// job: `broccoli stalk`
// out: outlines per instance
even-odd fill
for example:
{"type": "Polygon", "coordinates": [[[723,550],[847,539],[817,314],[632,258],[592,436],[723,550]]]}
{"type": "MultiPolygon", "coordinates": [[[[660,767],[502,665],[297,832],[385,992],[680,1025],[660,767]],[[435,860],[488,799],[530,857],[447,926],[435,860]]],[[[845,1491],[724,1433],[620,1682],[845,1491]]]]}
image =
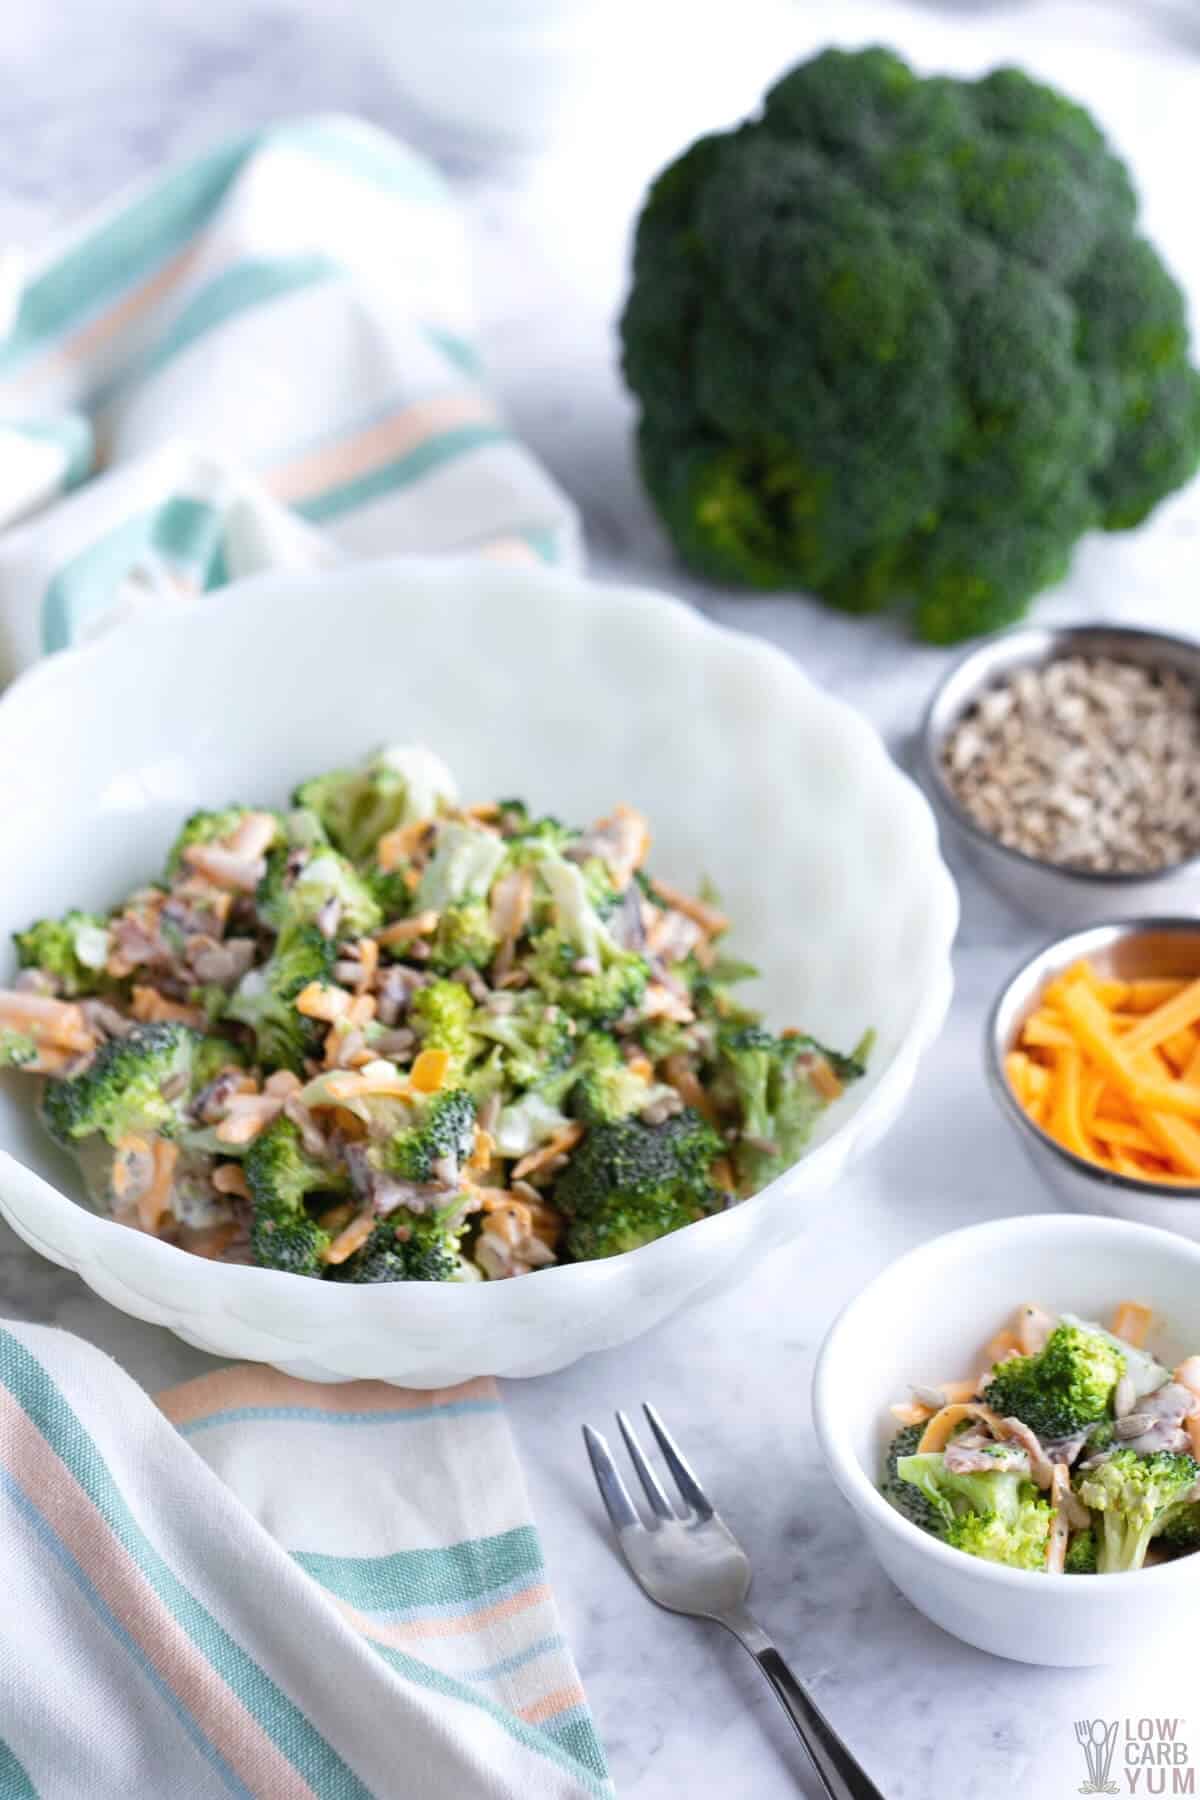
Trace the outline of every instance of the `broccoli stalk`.
{"type": "Polygon", "coordinates": [[[953,1547],[983,1559],[1030,1570],[1044,1568],[1054,1510],[1040,1498],[1027,1476],[1009,1469],[959,1474],[946,1469],[942,1453],[925,1453],[897,1457],[895,1487],[913,1486],[926,1502],[936,1526],[926,1525],[953,1547]]]}
{"type": "Polygon", "coordinates": [[[553,1203],[568,1217],[567,1248],[574,1259],[587,1260],[615,1255],[638,1247],[720,1209],[724,1198],[711,1181],[710,1167],[723,1148],[722,1140],[695,1112],[688,1109],[654,1127],[632,1118],[592,1127],[553,1188],[553,1203]]]}
{"type": "Polygon", "coordinates": [[[357,769],[330,772],[303,783],[296,791],[292,803],[315,814],[333,844],[358,864],[372,857],[379,839],[387,832],[435,815],[443,804],[455,800],[455,783],[442,761],[431,752],[420,748],[398,747],[382,750],[357,769]]]}
{"type": "Polygon", "coordinates": [[[617,1040],[602,1032],[592,1031],[583,1039],[575,1065],[575,1079],[570,1092],[570,1108],[577,1117],[591,1125],[621,1120],[641,1110],[656,1096],[674,1091],[650,1086],[644,1075],[634,1071],[623,1057],[617,1040]]]}
{"type": "Polygon", "coordinates": [[[1016,1417],[1046,1440],[1070,1436],[1105,1419],[1110,1412],[1114,1389],[1125,1369],[1125,1357],[1112,1340],[1063,1321],[1054,1329],[1042,1350],[1033,1356],[1011,1358],[995,1367],[983,1398],[1001,1416],[1016,1417]]]}
{"type": "Polygon", "coordinates": [[[1098,1540],[1098,1573],[1116,1573],[1142,1568],[1150,1542],[1193,1502],[1200,1466],[1190,1455],[1160,1452],[1143,1456],[1131,1450],[1120,1450],[1097,1468],[1083,1473],[1078,1484],[1079,1497],[1098,1517],[1096,1524],[1098,1540]]]}

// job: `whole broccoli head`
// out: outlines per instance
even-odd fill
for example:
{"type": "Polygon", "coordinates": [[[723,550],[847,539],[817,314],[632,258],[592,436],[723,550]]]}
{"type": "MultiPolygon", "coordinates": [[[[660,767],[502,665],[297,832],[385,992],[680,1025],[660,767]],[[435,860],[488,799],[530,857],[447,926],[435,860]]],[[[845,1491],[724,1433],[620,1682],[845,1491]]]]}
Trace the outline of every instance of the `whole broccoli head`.
{"type": "Polygon", "coordinates": [[[448,1187],[457,1181],[461,1164],[470,1156],[473,1148],[476,1111],[473,1099],[463,1088],[436,1092],[417,1107],[414,1121],[395,1133],[371,1152],[375,1164],[385,1172],[415,1183],[441,1182],[448,1187]]]}
{"type": "Polygon", "coordinates": [[[348,1191],[348,1178],[344,1169],[335,1168],[308,1155],[294,1122],[281,1115],[252,1141],[242,1164],[252,1199],[251,1250],[257,1265],[317,1277],[323,1274],[322,1254],[331,1237],[308,1212],[306,1203],[319,1194],[333,1198],[348,1191]]]}
{"type": "Polygon", "coordinates": [[[260,1062],[273,1067],[301,1071],[306,1059],[320,1054],[325,1025],[296,1011],[295,1000],[310,983],[330,980],[336,956],[334,944],[315,926],[308,925],[282,932],[267,963],[246,973],[229,1002],[226,1016],[250,1027],[254,1033],[260,1062]]]}
{"type": "Polygon", "coordinates": [[[402,1208],[381,1221],[360,1251],[346,1261],[338,1272],[339,1278],[354,1283],[373,1283],[400,1281],[451,1281],[458,1278],[462,1267],[458,1234],[434,1214],[414,1214],[402,1208]]]}
{"type": "Polygon", "coordinates": [[[633,1118],[592,1127],[554,1187],[553,1201],[570,1219],[566,1241],[570,1256],[581,1261],[616,1255],[662,1236],[722,1207],[723,1197],[710,1180],[711,1165],[723,1148],[722,1140],[694,1111],[687,1109],[655,1127],[633,1118]]]}
{"type": "Polygon", "coordinates": [[[912,1485],[927,1503],[933,1524],[925,1524],[953,1547],[985,1559],[1028,1569],[1044,1568],[1053,1510],[1038,1494],[1028,1476],[1012,1470],[959,1473],[946,1469],[944,1453],[902,1455],[896,1459],[894,1491],[912,1485]]]}
{"type": "Polygon", "coordinates": [[[441,912],[430,942],[430,966],[437,971],[450,972],[465,966],[484,970],[490,965],[500,942],[492,927],[487,901],[476,899],[449,906],[441,912]]]}
{"type": "Polygon", "coordinates": [[[261,920],[276,932],[313,923],[331,901],[337,905],[337,936],[346,937],[365,936],[379,927],[384,915],[372,888],[347,858],[331,848],[319,846],[301,860],[305,853],[281,847],[272,851],[267,860],[267,869],[255,893],[255,906],[261,920]]]}
{"type": "Polygon", "coordinates": [[[1142,1568],[1151,1540],[1169,1527],[1177,1515],[1194,1501],[1200,1466],[1190,1455],[1159,1452],[1144,1456],[1128,1449],[1118,1451],[1097,1468],[1083,1473],[1078,1482],[1079,1498],[1097,1515],[1098,1573],[1123,1572],[1142,1568]]]}
{"type": "Polygon", "coordinates": [[[62,993],[70,998],[100,993],[112,985],[105,972],[110,940],[108,921],[101,915],[72,910],[61,919],[39,920],[26,929],[12,934],[21,968],[36,968],[55,978],[62,993]]]}
{"type": "Polygon", "coordinates": [[[1033,1356],[1014,1357],[996,1366],[982,1398],[1001,1416],[1017,1418],[1046,1440],[1070,1436],[1106,1418],[1110,1411],[1114,1390],[1125,1369],[1125,1357],[1110,1339],[1063,1322],[1052,1331],[1043,1349],[1033,1356]]]}
{"type": "Polygon", "coordinates": [[[1062,575],[1084,530],[1135,525],[1200,462],[1200,375],[1190,366],[1183,296],[1150,245],[1136,233],[1136,201],[1127,173],[1085,110],[1011,68],[974,82],[920,78],[886,49],[851,53],[831,49],[793,70],[770,91],[760,118],[697,142],[652,185],[637,229],[632,287],[622,322],[625,376],[640,404],[639,459],[648,490],[683,558],[713,579],[763,588],[803,588],[848,611],[871,611],[896,598],[914,601],[919,635],[943,643],[1016,620],[1039,590],[1062,575]]]}
{"type": "Polygon", "coordinates": [[[106,1040],[80,1074],[48,1081],[42,1103],[42,1117],[53,1138],[65,1145],[98,1134],[114,1145],[127,1135],[177,1135],[193,1084],[193,1057],[200,1039],[187,1027],[174,1023],[137,1024],[125,1037],[106,1040]]]}

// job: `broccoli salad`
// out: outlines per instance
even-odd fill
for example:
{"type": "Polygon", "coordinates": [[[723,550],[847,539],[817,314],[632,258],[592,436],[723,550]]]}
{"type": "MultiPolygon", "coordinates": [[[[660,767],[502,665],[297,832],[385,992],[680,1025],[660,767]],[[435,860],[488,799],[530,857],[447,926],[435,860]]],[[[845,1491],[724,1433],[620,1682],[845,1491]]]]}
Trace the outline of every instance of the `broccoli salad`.
{"type": "Polygon", "coordinates": [[[76,1155],[92,1202],[118,1220],[210,1257],[351,1282],[494,1279],[631,1250],[754,1193],[797,1159],[820,1113],[862,1072],[867,1043],[845,1056],[792,1029],[774,1035],[732,992],[754,970],[720,952],[728,922],[710,893],[697,898],[647,874],[648,821],[626,805],[579,832],[512,800],[461,806],[451,774],[430,750],[399,747],[301,784],[288,811],[234,806],[191,816],[170,851],[162,875],[105,915],[74,911],[14,934],[20,971],[0,1000],[0,1063],[45,1078],[40,1113],[53,1138],[76,1155]]]}
{"type": "Polygon", "coordinates": [[[900,1427],[888,1447],[882,1492],[908,1521],[960,1551],[1014,1568],[1065,1574],[1120,1574],[1200,1548],[1200,1356],[1191,1356],[1171,1372],[1143,1347],[1152,1318],[1147,1308],[1127,1301],[1117,1308],[1111,1331],[1068,1314],[1055,1318],[1036,1305],[1025,1305],[988,1346],[980,1375],[935,1389],[914,1387],[912,1400],[890,1409],[900,1427]]]}

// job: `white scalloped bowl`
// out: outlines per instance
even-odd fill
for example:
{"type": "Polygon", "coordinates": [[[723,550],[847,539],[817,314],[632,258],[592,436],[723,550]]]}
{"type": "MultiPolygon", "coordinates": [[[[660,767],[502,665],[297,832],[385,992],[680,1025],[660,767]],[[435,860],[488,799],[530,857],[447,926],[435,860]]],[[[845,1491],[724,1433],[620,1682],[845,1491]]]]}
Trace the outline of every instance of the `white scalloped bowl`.
{"type": "Polygon", "coordinates": [[[817,1201],[895,1119],[948,1005],[957,902],[925,800],[891,762],[874,731],[842,703],[817,690],[785,655],[651,592],[596,586],[577,576],[473,560],[402,560],[317,575],[275,574],[225,591],[186,613],[139,622],[87,648],[54,656],[18,681],[0,703],[0,792],[4,797],[0,932],[72,905],[103,908],[154,873],[186,812],[233,798],[282,803],[295,781],[390,741],[429,742],[449,761],[467,797],[519,792],[538,808],[585,822],[622,799],[650,815],[656,870],[684,886],[711,874],[736,924],[730,945],[764,970],[755,995],[778,1025],[797,1023],[841,1047],[876,1029],[869,1076],[827,1113],[809,1155],[751,1201],[624,1256],[485,1285],[347,1287],[203,1260],[98,1216],[77,1202],[69,1165],[39,1129],[21,1076],[0,1076],[0,1211],[27,1242],[117,1306],[217,1355],[262,1360],[310,1380],[374,1377],[431,1388],[479,1374],[541,1374],[649,1329],[683,1306],[738,1282],[769,1250],[809,1228],[817,1201]]]}

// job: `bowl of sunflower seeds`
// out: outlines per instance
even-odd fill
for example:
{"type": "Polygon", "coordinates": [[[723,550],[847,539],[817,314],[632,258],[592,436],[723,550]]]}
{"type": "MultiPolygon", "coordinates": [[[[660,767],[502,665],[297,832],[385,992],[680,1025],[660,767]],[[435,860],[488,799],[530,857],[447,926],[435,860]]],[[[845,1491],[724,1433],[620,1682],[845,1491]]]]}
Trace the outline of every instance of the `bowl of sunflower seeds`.
{"type": "Polygon", "coordinates": [[[933,695],[922,730],[922,773],[947,836],[1011,902],[1049,925],[1083,924],[1194,904],[1200,896],[1200,642],[1154,630],[1086,625],[1007,631],[973,650],[952,667],[933,695]]]}

